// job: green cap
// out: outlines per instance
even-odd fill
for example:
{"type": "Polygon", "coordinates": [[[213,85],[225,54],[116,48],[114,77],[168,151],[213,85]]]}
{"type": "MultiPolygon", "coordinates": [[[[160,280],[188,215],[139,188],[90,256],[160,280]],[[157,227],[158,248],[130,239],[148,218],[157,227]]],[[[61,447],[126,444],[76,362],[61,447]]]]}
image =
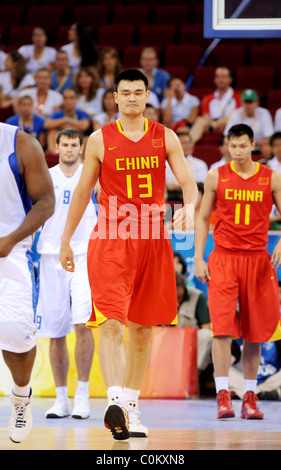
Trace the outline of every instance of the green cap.
{"type": "Polygon", "coordinates": [[[247,101],[245,100],[253,101],[257,101],[259,99],[258,95],[255,90],[251,89],[244,89],[242,93],[242,101],[247,101]]]}

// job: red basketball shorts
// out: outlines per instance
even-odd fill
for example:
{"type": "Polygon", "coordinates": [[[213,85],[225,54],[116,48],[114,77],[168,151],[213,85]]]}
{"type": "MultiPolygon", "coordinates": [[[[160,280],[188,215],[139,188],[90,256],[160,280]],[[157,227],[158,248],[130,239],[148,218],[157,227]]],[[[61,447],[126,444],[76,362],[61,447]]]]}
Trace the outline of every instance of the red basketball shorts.
{"type": "Polygon", "coordinates": [[[140,325],[149,326],[167,324],[171,324],[177,315],[177,300],[173,253],[171,244],[168,236],[164,237],[164,230],[160,239],[102,239],[98,238],[90,239],[88,249],[88,273],[92,296],[93,308],[91,316],[87,324],[88,327],[95,327],[109,319],[116,319],[127,325],[130,321],[140,325]]]}
{"type": "Polygon", "coordinates": [[[272,265],[269,253],[265,251],[252,253],[247,252],[231,253],[217,246],[209,257],[208,264],[211,278],[208,285],[208,298],[211,322],[214,337],[224,335],[238,338],[240,337],[250,342],[266,342],[281,339],[279,290],[276,272],[272,265]]]}

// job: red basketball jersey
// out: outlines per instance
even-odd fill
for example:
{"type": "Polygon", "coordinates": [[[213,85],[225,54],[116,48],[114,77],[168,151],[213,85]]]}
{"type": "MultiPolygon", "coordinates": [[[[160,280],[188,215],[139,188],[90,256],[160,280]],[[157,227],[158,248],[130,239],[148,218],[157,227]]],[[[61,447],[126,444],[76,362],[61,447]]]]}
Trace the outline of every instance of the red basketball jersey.
{"type": "Polygon", "coordinates": [[[104,157],[101,169],[100,178],[101,191],[100,204],[102,206],[103,216],[101,210],[99,216],[99,223],[105,220],[118,225],[123,221],[132,224],[137,223],[140,234],[140,224],[156,221],[161,222],[165,208],[164,200],[165,184],[165,163],[166,159],[165,132],[164,126],[156,122],[145,119],[145,127],[144,134],[140,140],[136,142],[129,139],[122,130],[120,120],[102,127],[104,146],[104,157]]]}
{"type": "Polygon", "coordinates": [[[272,209],[273,201],[271,187],[271,180],[272,170],[263,165],[256,163],[256,171],[251,177],[244,179],[236,172],[233,161],[218,168],[219,176],[217,190],[216,212],[217,222],[214,231],[213,237],[216,244],[231,251],[248,250],[257,251],[266,250],[268,240],[269,216],[272,209]]]}

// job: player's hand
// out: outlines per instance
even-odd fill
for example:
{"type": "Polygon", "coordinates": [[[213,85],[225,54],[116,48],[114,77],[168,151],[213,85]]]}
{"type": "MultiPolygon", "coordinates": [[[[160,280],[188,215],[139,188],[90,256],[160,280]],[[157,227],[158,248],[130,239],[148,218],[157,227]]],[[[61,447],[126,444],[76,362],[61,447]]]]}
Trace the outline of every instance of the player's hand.
{"type": "Polygon", "coordinates": [[[280,240],[275,247],[272,254],[271,261],[273,265],[274,268],[277,269],[281,267],[281,240],[280,240]]]}
{"type": "Polygon", "coordinates": [[[195,275],[199,281],[203,283],[204,284],[210,280],[211,279],[209,271],[208,266],[203,259],[201,260],[195,260],[195,275]]]}
{"type": "Polygon", "coordinates": [[[194,205],[192,204],[186,204],[181,208],[176,210],[173,217],[172,226],[175,231],[194,231],[194,205]]]}
{"type": "Polygon", "coordinates": [[[0,258],[5,257],[7,257],[13,248],[14,247],[14,243],[12,240],[12,238],[8,235],[9,236],[1,237],[0,238],[0,258]]]}
{"type": "Polygon", "coordinates": [[[69,244],[65,243],[62,242],[61,244],[59,256],[60,261],[63,268],[64,269],[69,272],[74,272],[75,268],[73,251],[69,244]]]}

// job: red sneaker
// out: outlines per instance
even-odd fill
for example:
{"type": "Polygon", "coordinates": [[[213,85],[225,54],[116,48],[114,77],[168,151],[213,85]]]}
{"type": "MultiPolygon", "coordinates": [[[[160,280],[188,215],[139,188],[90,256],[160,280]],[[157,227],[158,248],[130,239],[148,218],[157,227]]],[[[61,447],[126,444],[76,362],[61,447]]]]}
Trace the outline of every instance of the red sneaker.
{"type": "Polygon", "coordinates": [[[223,389],[218,392],[216,397],[217,399],[217,404],[218,408],[217,417],[218,419],[225,418],[231,418],[236,416],[232,407],[230,391],[223,389]]]}
{"type": "Polygon", "coordinates": [[[241,412],[241,418],[248,419],[263,419],[264,415],[258,408],[257,405],[258,398],[254,392],[248,391],[244,394],[243,398],[241,412]]]}

